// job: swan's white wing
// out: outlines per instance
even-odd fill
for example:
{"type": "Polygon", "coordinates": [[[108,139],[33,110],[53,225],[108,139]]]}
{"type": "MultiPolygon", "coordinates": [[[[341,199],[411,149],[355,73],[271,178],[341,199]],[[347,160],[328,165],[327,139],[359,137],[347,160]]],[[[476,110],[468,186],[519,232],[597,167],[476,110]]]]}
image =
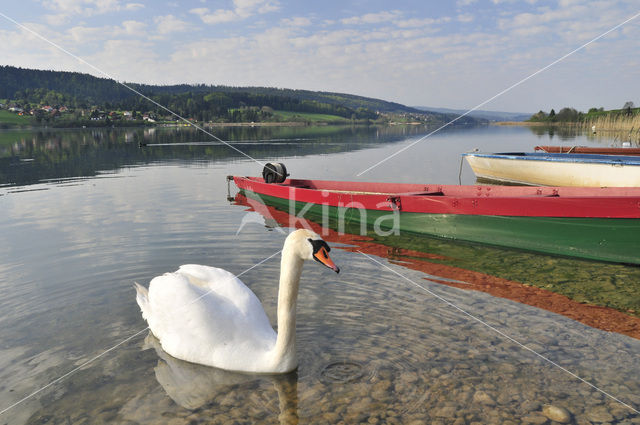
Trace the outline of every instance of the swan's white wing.
{"type": "Polygon", "coordinates": [[[266,352],[274,347],[276,336],[262,307],[254,293],[232,274],[222,269],[197,265],[187,265],[181,267],[178,271],[154,278],[149,287],[149,301],[150,311],[148,322],[151,330],[160,341],[164,350],[175,357],[192,362],[234,370],[245,370],[255,367],[266,352]]]}

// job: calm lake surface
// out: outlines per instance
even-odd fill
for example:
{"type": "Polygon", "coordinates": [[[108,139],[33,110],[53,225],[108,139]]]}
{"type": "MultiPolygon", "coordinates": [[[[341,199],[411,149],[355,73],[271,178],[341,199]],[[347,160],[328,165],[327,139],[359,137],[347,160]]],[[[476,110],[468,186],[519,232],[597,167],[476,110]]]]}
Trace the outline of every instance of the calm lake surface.
{"type": "MultiPolygon", "coordinates": [[[[296,373],[276,377],[235,374],[181,362],[165,354],[147,330],[135,300],[134,281],[146,286],[153,277],[188,263],[216,265],[237,274],[259,297],[274,324],[280,256],[248,269],[280,250],[286,234],[251,217],[247,207],[228,199],[227,175],[260,175],[261,166],[223,145],[138,147],[139,143],[185,143],[210,141],[210,137],[186,128],[0,132],[0,420],[0,424],[187,423],[366,423],[505,424],[552,423],[542,412],[548,404],[566,410],[572,423],[640,424],[640,340],[595,329],[557,314],[484,293],[442,285],[443,277],[414,270],[385,255],[365,255],[333,241],[332,257],[342,270],[339,276],[314,264],[305,265],[298,304],[297,334],[300,365],[296,373]]],[[[418,183],[473,184],[476,178],[465,163],[461,170],[460,154],[476,148],[485,151],[530,151],[538,144],[603,145],[620,144],[613,137],[554,133],[515,127],[452,129],[432,136],[359,177],[355,175],[414,142],[429,131],[423,127],[393,128],[302,127],[298,128],[224,128],[211,131],[259,161],[284,161],[292,177],[418,183]]],[[[639,268],[566,259],[427,239],[421,251],[447,252],[450,266],[477,269],[486,264],[524,283],[536,279],[557,279],[579,288],[594,280],[606,280],[623,294],[626,283],[639,285],[639,268]]],[[[637,291],[620,298],[637,302],[637,291]]],[[[599,294],[584,294],[585,301],[596,300],[599,294]]]]}

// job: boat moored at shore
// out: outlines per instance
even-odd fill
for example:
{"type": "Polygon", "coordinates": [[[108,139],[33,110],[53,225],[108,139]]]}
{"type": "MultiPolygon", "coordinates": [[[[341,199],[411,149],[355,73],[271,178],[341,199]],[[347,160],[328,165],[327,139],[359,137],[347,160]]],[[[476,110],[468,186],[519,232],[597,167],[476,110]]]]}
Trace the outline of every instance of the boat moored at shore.
{"type": "Polygon", "coordinates": [[[640,187],[640,157],[617,155],[586,154],[546,153],[512,152],[514,153],[464,153],[464,157],[478,178],[509,183],[532,185],[559,186],[616,187],[640,187]]]}
{"type": "Polygon", "coordinates": [[[363,230],[368,229],[378,232],[404,232],[552,254],[621,263],[640,264],[640,188],[619,188],[482,186],[374,183],[288,179],[281,183],[265,183],[262,178],[230,176],[240,190],[249,198],[288,212],[294,216],[302,216],[317,221],[337,221],[339,230],[341,222],[360,223],[363,230]]]}

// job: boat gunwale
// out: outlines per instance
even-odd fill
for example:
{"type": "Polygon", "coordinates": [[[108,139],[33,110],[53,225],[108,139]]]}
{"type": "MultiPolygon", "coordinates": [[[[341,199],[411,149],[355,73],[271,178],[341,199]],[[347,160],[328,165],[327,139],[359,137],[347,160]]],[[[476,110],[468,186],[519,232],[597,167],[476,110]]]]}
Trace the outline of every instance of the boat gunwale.
{"type": "Polygon", "coordinates": [[[569,154],[565,153],[531,152],[513,152],[481,153],[475,152],[473,153],[463,153],[462,157],[472,157],[508,160],[538,161],[572,163],[591,164],[621,165],[640,166],[640,159],[636,156],[578,153],[573,153],[569,154]]]}
{"type": "Polygon", "coordinates": [[[629,155],[636,156],[640,155],[640,148],[626,147],[603,147],[583,146],[579,145],[569,146],[539,145],[534,147],[534,151],[541,151],[541,153],[554,153],[571,154],[610,155],[627,156],[629,155]]]}
{"type": "MultiPolygon", "coordinates": [[[[482,215],[521,217],[595,218],[612,219],[640,219],[640,188],[592,188],[525,186],[466,186],[444,185],[424,185],[425,188],[438,188],[439,194],[420,194],[401,192],[387,192],[375,194],[340,192],[332,192],[331,185],[352,183],[360,188],[373,185],[379,187],[377,183],[290,179],[278,184],[268,184],[258,177],[234,177],[239,188],[285,199],[292,199],[298,201],[339,207],[360,206],[365,209],[385,211],[397,210],[406,213],[437,214],[482,215]],[[458,188],[475,194],[447,194],[448,188],[458,188]],[[518,192],[526,191],[530,195],[505,196],[494,192],[518,192]],[[349,199],[343,199],[341,195],[347,195],[349,199]],[[242,180],[250,183],[244,185],[242,180]]],[[[397,186],[421,187],[420,185],[398,184],[397,186]]],[[[395,184],[383,184],[391,187],[395,184]]]]}
{"type": "Polygon", "coordinates": [[[494,185],[457,185],[435,184],[388,183],[366,182],[347,182],[327,180],[305,179],[287,179],[281,183],[265,183],[261,177],[234,176],[234,178],[244,179],[253,183],[282,187],[319,192],[324,191],[334,193],[394,196],[430,196],[466,198],[490,197],[499,198],[557,197],[564,198],[587,198],[596,199],[637,197],[640,202],[640,187],[587,187],[565,186],[542,186],[536,185],[516,186],[494,185]],[[385,185],[403,187],[422,187],[422,191],[376,191],[349,190],[330,188],[331,184],[355,184],[359,186],[376,186],[385,185]],[[531,192],[533,193],[503,195],[504,192],[531,192]],[[473,195],[462,192],[456,192],[456,190],[471,192],[473,195]],[[316,187],[309,187],[307,183],[312,183],[316,187]]]}

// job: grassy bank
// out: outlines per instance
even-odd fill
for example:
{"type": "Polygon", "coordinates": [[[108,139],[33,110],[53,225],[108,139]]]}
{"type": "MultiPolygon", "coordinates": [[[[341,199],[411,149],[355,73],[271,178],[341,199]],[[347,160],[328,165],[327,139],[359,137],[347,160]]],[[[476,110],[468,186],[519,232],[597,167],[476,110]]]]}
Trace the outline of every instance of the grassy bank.
{"type": "Polygon", "coordinates": [[[34,125],[35,123],[34,119],[30,116],[19,115],[16,113],[5,110],[0,110],[0,128],[6,128],[25,127],[34,125]]]}
{"type": "Polygon", "coordinates": [[[278,119],[284,121],[304,121],[314,123],[337,123],[344,124],[349,123],[352,121],[346,118],[335,115],[324,114],[314,113],[310,113],[286,111],[276,110],[278,111],[274,111],[274,116],[278,119]]]}

